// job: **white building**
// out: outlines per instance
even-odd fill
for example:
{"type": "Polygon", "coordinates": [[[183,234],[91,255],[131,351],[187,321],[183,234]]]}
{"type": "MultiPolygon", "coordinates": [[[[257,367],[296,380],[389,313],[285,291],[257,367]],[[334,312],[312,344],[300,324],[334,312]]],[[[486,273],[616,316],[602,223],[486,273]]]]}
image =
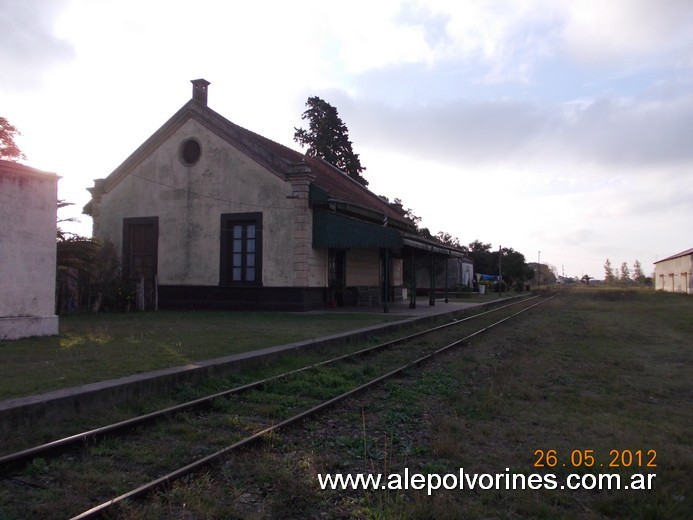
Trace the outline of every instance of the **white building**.
{"type": "Polygon", "coordinates": [[[0,160],[0,220],[3,224],[0,228],[0,340],[36,336],[54,335],[58,333],[58,318],[55,314],[56,246],[57,175],[12,162],[0,160]]]}
{"type": "Polygon", "coordinates": [[[693,294],[693,248],[692,248],[655,262],[655,289],[660,290],[689,294],[693,294]]]}

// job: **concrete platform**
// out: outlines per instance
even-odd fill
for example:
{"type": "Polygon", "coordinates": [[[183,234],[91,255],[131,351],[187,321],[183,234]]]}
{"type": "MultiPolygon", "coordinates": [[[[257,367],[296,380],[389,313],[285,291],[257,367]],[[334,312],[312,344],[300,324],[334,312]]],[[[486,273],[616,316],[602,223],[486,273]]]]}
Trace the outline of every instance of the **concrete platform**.
{"type": "MultiPolygon", "coordinates": [[[[18,429],[30,427],[38,422],[45,423],[91,412],[132,398],[168,392],[186,384],[194,384],[207,378],[225,376],[251,366],[266,362],[300,349],[325,347],[360,342],[376,335],[394,332],[418,322],[424,323],[446,314],[457,315],[470,308],[491,305],[496,302],[483,301],[453,302],[436,301],[436,305],[430,306],[427,298],[418,302],[415,309],[410,309],[408,301],[389,304],[389,314],[401,316],[401,320],[341,333],[198,362],[192,364],[164,369],[23,397],[0,401],[0,434],[7,434],[18,429]]],[[[312,312],[317,313],[348,312],[383,312],[383,307],[357,307],[330,309],[312,312]]],[[[507,302],[513,298],[502,298],[507,302]]]]}
{"type": "MultiPolygon", "coordinates": [[[[431,306],[428,297],[423,298],[417,298],[416,307],[412,310],[408,301],[389,302],[387,314],[400,315],[404,317],[415,318],[448,313],[466,309],[468,308],[490,303],[488,299],[483,300],[473,297],[463,300],[451,300],[447,303],[442,299],[435,299],[435,305],[431,306]]],[[[310,311],[307,314],[316,313],[345,313],[349,312],[358,313],[379,313],[384,314],[384,305],[338,307],[333,309],[325,309],[310,311]]]]}

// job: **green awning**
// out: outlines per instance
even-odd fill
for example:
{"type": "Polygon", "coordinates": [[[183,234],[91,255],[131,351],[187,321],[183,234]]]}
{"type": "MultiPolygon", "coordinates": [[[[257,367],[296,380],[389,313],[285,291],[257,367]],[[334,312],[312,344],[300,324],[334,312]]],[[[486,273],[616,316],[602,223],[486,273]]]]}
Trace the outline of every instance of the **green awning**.
{"type": "Polygon", "coordinates": [[[313,247],[322,248],[339,248],[343,249],[358,248],[367,249],[388,248],[393,249],[402,247],[402,238],[397,231],[383,226],[348,217],[334,212],[315,208],[313,212],[313,247]]]}
{"type": "Polygon", "coordinates": [[[430,241],[421,237],[405,234],[402,239],[403,245],[419,250],[444,256],[459,258],[468,260],[471,263],[466,253],[458,248],[451,246],[447,246],[443,244],[430,241]]]}

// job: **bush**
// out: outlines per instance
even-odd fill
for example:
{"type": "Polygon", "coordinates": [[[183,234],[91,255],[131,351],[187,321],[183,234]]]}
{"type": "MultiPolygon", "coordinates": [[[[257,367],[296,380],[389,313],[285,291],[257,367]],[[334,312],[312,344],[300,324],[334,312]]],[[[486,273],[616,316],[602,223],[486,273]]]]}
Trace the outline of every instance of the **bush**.
{"type": "Polygon", "coordinates": [[[132,289],[127,287],[122,278],[120,263],[115,248],[111,242],[106,242],[99,248],[98,259],[98,265],[91,280],[90,291],[91,296],[90,306],[94,312],[105,311],[122,311],[127,309],[129,301],[133,300],[132,289]]]}

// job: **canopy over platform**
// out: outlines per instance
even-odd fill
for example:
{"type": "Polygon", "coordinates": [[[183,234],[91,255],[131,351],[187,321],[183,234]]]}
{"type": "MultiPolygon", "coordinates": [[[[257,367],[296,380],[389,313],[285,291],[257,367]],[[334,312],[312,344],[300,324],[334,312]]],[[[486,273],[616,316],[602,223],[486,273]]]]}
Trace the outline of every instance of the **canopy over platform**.
{"type": "Polygon", "coordinates": [[[354,248],[373,249],[385,248],[398,250],[402,248],[403,242],[401,236],[396,230],[322,209],[315,209],[313,217],[313,247],[348,249],[354,248]]]}

